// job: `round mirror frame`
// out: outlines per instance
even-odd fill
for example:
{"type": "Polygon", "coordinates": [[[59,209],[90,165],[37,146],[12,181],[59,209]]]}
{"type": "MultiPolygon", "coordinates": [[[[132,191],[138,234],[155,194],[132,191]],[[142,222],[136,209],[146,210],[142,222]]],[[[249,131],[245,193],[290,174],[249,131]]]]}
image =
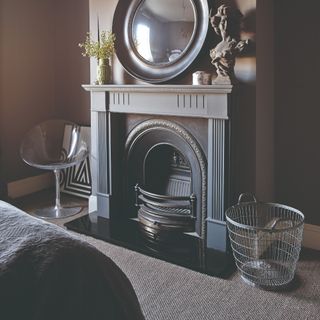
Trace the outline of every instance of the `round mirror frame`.
{"type": "Polygon", "coordinates": [[[209,13],[207,0],[190,0],[193,6],[195,13],[195,26],[193,34],[187,47],[177,59],[167,64],[156,64],[149,62],[140,56],[135,47],[132,37],[132,24],[137,10],[140,6],[143,0],[119,0],[118,4],[116,8],[113,20],[113,32],[116,36],[115,48],[117,56],[122,65],[129,74],[138,79],[151,83],[158,83],[165,82],[177,76],[187,69],[195,59],[199,53],[205,41],[208,29],[209,21],[209,13]]]}

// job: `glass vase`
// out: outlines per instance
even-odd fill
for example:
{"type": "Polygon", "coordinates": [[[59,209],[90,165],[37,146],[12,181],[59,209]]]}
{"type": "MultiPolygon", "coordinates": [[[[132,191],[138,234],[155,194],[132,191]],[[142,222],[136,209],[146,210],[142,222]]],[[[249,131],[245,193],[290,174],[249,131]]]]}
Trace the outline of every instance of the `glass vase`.
{"type": "Polygon", "coordinates": [[[98,60],[97,73],[97,79],[96,84],[100,85],[107,84],[111,83],[111,68],[109,59],[100,59],[98,60]]]}

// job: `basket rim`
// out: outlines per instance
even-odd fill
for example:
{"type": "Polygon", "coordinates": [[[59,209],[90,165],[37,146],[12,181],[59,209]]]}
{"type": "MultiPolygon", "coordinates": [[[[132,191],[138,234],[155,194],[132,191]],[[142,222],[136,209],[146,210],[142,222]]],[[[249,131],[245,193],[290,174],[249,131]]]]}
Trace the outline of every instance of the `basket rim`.
{"type": "Polygon", "coordinates": [[[305,217],[303,213],[299,210],[295,208],[286,205],[270,202],[253,201],[249,202],[245,202],[236,204],[228,208],[225,213],[226,219],[227,221],[233,225],[238,227],[256,231],[263,231],[271,233],[282,232],[296,229],[300,227],[304,224],[305,217]],[[240,223],[235,221],[228,216],[229,211],[242,207],[245,207],[249,205],[262,205],[272,207],[276,207],[289,210],[299,215],[302,219],[298,224],[291,227],[288,227],[280,229],[272,229],[268,228],[251,226],[249,225],[240,223]]]}

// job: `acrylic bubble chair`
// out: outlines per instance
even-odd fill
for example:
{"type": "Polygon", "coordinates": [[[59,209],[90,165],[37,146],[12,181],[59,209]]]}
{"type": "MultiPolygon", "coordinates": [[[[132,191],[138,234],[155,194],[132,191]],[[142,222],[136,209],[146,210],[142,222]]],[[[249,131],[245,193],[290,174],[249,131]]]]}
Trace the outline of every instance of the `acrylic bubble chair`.
{"type": "Polygon", "coordinates": [[[24,137],[20,147],[20,155],[24,162],[31,166],[42,169],[54,171],[55,177],[56,198],[54,206],[38,209],[33,213],[42,218],[48,219],[63,218],[79,213],[83,207],[75,206],[62,206],[60,198],[60,178],[61,170],[76,165],[85,159],[88,155],[88,150],[87,145],[81,135],[80,126],[69,121],[58,119],[44,121],[32,128],[24,137]]]}

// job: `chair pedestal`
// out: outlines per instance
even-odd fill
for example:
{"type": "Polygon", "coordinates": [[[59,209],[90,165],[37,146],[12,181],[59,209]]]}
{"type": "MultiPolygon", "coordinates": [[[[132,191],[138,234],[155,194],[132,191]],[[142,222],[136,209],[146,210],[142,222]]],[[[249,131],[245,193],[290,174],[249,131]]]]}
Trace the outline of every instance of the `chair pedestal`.
{"type": "Polygon", "coordinates": [[[54,170],[55,178],[55,187],[56,193],[55,206],[52,206],[36,210],[34,213],[37,216],[41,218],[48,219],[52,219],[65,218],[76,214],[81,212],[82,211],[82,207],[76,206],[65,207],[61,205],[60,190],[60,172],[59,168],[54,170]]]}
{"type": "Polygon", "coordinates": [[[34,213],[34,215],[44,219],[52,219],[65,218],[76,214],[81,212],[83,208],[81,207],[62,207],[50,206],[52,207],[48,207],[36,210],[34,213]]]}

